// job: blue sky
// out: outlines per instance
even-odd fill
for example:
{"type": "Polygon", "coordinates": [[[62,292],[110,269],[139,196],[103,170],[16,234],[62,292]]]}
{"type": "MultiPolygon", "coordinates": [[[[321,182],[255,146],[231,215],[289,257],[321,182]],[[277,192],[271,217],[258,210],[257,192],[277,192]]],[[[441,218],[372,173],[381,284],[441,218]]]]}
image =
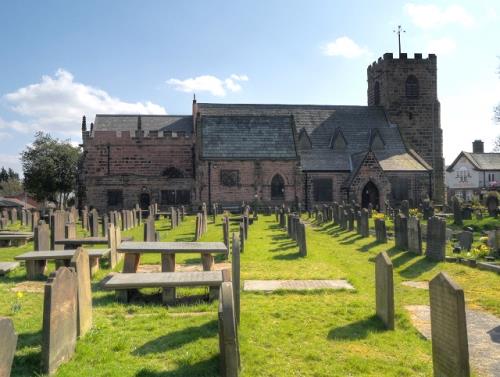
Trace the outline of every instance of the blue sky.
{"type": "Polygon", "coordinates": [[[500,127],[492,121],[494,105],[500,101],[500,79],[497,73],[500,62],[500,0],[452,1],[383,1],[374,6],[374,1],[293,1],[289,0],[235,1],[65,1],[23,1],[0,1],[0,164],[21,170],[18,155],[33,139],[34,131],[43,130],[61,138],[79,142],[81,118],[84,114],[92,121],[96,113],[151,113],[190,114],[193,91],[201,102],[337,104],[366,105],[366,66],[386,52],[397,52],[397,40],[393,30],[400,23],[407,32],[402,35],[403,52],[410,54],[435,52],[438,56],[438,94],[442,109],[441,120],[444,133],[444,153],[448,164],[462,150],[471,150],[471,141],[479,137],[486,142],[486,150],[491,150],[495,136],[500,133],[500,127]]]}

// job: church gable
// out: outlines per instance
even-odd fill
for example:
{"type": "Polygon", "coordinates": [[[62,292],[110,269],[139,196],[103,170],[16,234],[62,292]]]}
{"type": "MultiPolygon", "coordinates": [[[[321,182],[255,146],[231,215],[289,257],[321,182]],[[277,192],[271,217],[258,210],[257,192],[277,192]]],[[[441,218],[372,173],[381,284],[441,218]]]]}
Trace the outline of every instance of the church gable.
{"type": "Polygon", "coordinates": [[[346,151],[347,147],[347,142],[341,128],[336,128],[334,134],[331,139],[330,142],[330,148],[338,152],[342,152],[346,151]]]}
{"type": "Polygon", "coordinates": [[[305,128],[302,128],[299,133],[298,140],[298,146],[300,150],[308,150],[312,148],[312,144],[309,136],[305,128]]]}
{"type": "Polygon", "coordinates": [[[373,150],[381,150],[385,149],[385,142],[381,135],[379,130],[376,128],[371,130],[370,137],[370,149],[373,150]]]}

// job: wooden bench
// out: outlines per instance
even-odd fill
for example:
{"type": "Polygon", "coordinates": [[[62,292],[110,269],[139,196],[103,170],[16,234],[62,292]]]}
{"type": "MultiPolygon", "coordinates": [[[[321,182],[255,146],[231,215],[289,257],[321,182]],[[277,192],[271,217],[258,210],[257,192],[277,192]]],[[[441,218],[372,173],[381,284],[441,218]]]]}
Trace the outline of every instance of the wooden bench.
{"type": "MultiPolygon", "coordinates": [[[[46,266],[48,260],[55,260],[57,264],[68,266],[70,261],[76,250],[62,250],[58,251],[52,250],[46,251],[37,251],[29,252],[16,256],[15,259],[18,260],[25,261],[27,272],[27,278],[31,280],[39,276],[44,274],[46,266]]],[[[86,249],[89,256],[89,261],[91,276],[99,269],[99,260],[105,257],[109,257],[111,252],[110,247],[105,249],[86,249]]]]}
{"type": "Polygon", "coordinates": [[[218,271],[178,272],[142,273],[118,273],[114,275],[103,284],[103,288],[116,291],[117,298],[124,302],[128,302],[133,291],[142,288],[163,288],[162,297],[162,301],[166,304],[171,304],[175,302],[175,288],[178,287],[201,287],[205,286],[212,287],[219,287],[228,276],[220,270],[218,271]],[[174,294],[172,295],[172,289],[174,290],[174,294]]]}

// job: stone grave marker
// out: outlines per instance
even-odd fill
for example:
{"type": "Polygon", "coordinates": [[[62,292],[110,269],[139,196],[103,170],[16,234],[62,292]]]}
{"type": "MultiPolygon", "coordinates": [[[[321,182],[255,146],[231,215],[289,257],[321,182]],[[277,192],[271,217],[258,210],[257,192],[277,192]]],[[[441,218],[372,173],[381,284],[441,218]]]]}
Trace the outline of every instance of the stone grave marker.
{"type": "Polygon", "coordinates": [[[308,252],[307,250],[306,233],[306,229],[305,224],[300,221],[298,221],[297,228],[298,232],[297,233],[297,241],[299,248],[299,255],[302,257],[306,257],[308,252]]]}
{"type": "Polygon", "coordinates": [[[65,238],[68,239],[76,239],[77,233],[76,228],[76,224],[74,223],[66,223],[65,226],[65,238]]]}
{"type": "Polygon", "coordinates": [[[234,298],[235,311],[236,323],[239,324],[240,320],[240,243],[234,232],[232,238],[232,271],[232,278],[234,298]]]}
{"type": "Polygon", "coordinates": [[[457,225],[462,225],[463,223],[462,216],[462,212],[460,200],[455,196],[453,196],[451,202],[452,200],[452,207],[454,219],[454,224],[457,225]]]}
{"type": "Polygon", "coordinates": [[[17,335],[15,332],[13,323],[11,318],[4,317],[0,317],[0,377],[10,377],[12,364],[14,357],[16,349],[17,343],[17,335]]]}
{"type": "Polygon", "coordinates": [[[457,238],[460,246],[462,250],[465,250],[470,251],[472,246],[473,240],[473,232],[467,231],[463,231],[457,235],[457,238]]]}
{"type": "Polygon", "coordinates": [[[380,218],[376,218],[378,219],[375,219],[375,230],[376,238],[377,242],[382,243],[387,243],[387,234],[385,220],[380,218]]]}
{"type": "Polygon", "coordinates": [[[432,348],[434,375],[446,377],[470,377],[470,371],[467,329],[466,325],[465,302],[463,290],[452,281],[445,273],[441,272],[429,282],[432,348]]]}
{"type": "Polygon", "coordinates": [[[368,223],[369,216],[368,211],[365,207],[361,210],[361,214],[359,222],[360,222],[360,229],[361,233],[360,233],[362,237],[368,237],[369,235],[369,221],[368,223]]]}
{"type": "Polygon", "coordinates": [[[50,217],[51,227],[51,250],[64,250],[64,245],[56,245],[54,241],[64,239],[65,235],[66,214],[65,211],[59,210],[55,210],[50,217]]]}
{"type": "Polygon", "coordinates": [[[235,318],[234,301],[232,282],[223,282],[220,289],[221,295],[218,314],[219,320],[219,339],[221,366],[221,375],[228,377],[235,377],[239,376],[240,362],[239,348],[237,330],[237,326],[235,318]]]}
{"type": "Polygon", "coordinates": [[[83,336],[92,328],[92,298],[90,273],[89,256],[85,249],[79,247],[75,252],[71,260],[71,267],[76,271],[77,277],[77,307],[77,333],[79,337],[83,336]]]}
{"type": "Polygon", "coordinates": [[[404,214],[400,213],[395,216],[394,228],[395,236],[395,245],[396,247],[404,250],[408,249],[408,235],[407,218],[404,214]]]}
{"type": "Polygon", "coordinates": [[[144,241],[147,242],[153,242],[157,241],[156,238],[156,233],[154,217],[150,216],[144,223],[144,241]]]}
{"type": "Polygon", "coordinates": [[[102,218],[102,234],[105,238],[106,237],[108,236],[108,232],[109,218],[107,214],[104,214],[102,218]]]}
{"type": "Polygon", "coordinates": [[[393,266],[391,261],[386,252],[379,253],[375,259],[375,269],[376,291],[376,311],[377,315],[384,323],[387,329],[394,330],[394,296],[393,273],[393,266]]]}
{"type": "Polygon", "coordinates": [[[71,359],[75,351],[77,334],[77,285],[78,285],[76,273],[73,268],[60,267],[56,272],[52,273],[45,285],[44,294],[43,320],[42,339],[42,367],[43,373],[49,374],[53,374],[61,364],[71,359]]]}
{"type": "Polygon", "coordinates": [[[245,242],[244,231],[244,227],[242,222],[240,222],[239,229],[239,235],[240,247],[240,251],[242,254],[245,250],[245,242]]]}
{"type": "Polygon", "coordinates": [[[90,224],[90,233],[91,237],[98,237],[99,235],[99,215],[96,209],[92,209],[90,212],[89,220],[90,224]]]}
{"type": "Polygon", "coordinates": [[[409,201],[407,200],[403,200],[401,203],[400,210],[403,215],[408,218],[409,216],[409,208],[410,210],[409,201]]]}
{"type": "Polygon", "coordinates": [[[426,257],[434,261],[445,261],[446,234],[446,222],[444,219],[434,216],[429,218],[427,226],[427,240],[426,257]]]}
{"type": "Polygon", "coordinates": [[[420,221],[417,216],[410,216],[408,220],[408,250],[413,253],[420,255],[422,254],[422,235],[420,221]]]}

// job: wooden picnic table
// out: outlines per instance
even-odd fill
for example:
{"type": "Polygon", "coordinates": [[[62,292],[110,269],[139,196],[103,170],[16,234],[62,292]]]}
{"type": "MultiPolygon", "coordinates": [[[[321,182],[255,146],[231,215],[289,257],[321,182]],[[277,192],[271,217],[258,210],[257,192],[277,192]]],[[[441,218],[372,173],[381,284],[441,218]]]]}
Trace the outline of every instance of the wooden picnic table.
{"type": "MultiPolygon", "coordinates": [[[[212,271],[214,268],[214,258],[213,254],[228,254],[228,249],[223,242],[123,242],[117,247],[117,252],[125,254],[123,273],[136,273],[140,262],[140,256],[144,253],[161,253],[161,260],[162,272],[175,272],[175,255],[178,253],[197,253],[201,254],[203,269],[205,271],[212,271]]],[[[165,288],[164,293],[164,298],[168,301],[175,301],[175,288],[165,288]]],[[[217,295],[218,287],[210,287],[211,295],[217,295]]]]}

